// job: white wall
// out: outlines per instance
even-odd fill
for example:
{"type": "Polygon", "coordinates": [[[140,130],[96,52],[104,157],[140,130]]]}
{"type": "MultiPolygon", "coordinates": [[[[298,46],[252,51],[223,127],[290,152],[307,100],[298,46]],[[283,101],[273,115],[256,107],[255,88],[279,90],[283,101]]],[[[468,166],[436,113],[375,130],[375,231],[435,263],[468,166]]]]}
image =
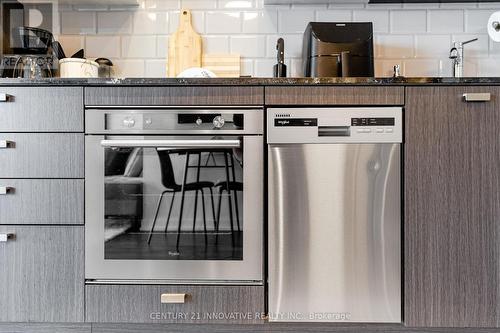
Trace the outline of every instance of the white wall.
{"type": "Polygon", "coordinates": [[[451,41],[479,37],[479,41],[466,46],[465,76],[500,76],[500,44],[490,41],[485,29],[490,14],[500,9],[500,4],[451,4],[445,5],[431,4],[381,5],[343,4],[308,6],[263,6],[263,0],[141,0],[141,8],[133,10],[107,6],[91,7],[65,6],[60,8],[60,39],[68,54],[85,47],[88,58],[105,57],[111,58],[116,63],[116,75],[122,77],[166,77],[166,61],[169,35],[176,30],[180,7],[192,9],[195,29],[203,36],[204,51],[210,53],[238,53],[242,55],[242,74],[262,77],[271,76],[275,58],[275,44],[278,37],[284,37],[289,75],[300,76],[302,37],[306,24],[310,21],[374,21],[375,38],[376,76],[391,76],[394,64],[400,64],[404,76],[451,76],[451,64],[448,58],[451,41]]]}

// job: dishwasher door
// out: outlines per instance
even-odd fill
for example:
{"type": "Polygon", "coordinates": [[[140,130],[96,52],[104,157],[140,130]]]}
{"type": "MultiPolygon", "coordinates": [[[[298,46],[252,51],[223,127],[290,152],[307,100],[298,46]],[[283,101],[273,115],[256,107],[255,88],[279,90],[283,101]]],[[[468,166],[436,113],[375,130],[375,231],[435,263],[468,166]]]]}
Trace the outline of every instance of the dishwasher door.
{"type": "Polygon", "coordinates": [[[367,322],[401,322],[401,171],[400,143],[350,143],[346,144],[269,144],[269,303],[270,321],[367,322]]]}

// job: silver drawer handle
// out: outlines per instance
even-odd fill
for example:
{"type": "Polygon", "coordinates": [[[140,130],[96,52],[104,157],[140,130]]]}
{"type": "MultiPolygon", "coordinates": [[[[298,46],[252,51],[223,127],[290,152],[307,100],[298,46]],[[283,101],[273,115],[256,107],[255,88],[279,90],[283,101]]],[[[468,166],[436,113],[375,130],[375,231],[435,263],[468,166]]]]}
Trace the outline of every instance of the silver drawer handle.
{"type": "Polygon", "coordinates": [[[7,242],[7,241],[15,239],[15,234],[11,233],[7,233],[3,234],[0,234],[0,242],[7,242]]]}
{"type": "Polygon", "coordinates": [[[5,93],[0,93],[0,102],[9,102],[11,100],[13,96],[9,95],[5,93]]]}
{"type": "Polygon", "coordinates": [[[15,146],[15,142],[6,140],[0,140],[0,149],[14,148],[15,146]]]}
{"type": "Polygon", "coordinates": [[[14,193],[15,189],[14,187],[6,187],[0,186],[0,195],[3,195],[10,194],[14,193]]]}
{"type": "Polygon", "coordinates": [[[463,96],[465,102],[484,102],[491,101],[491,93],[464,93],[463,96]]]}
{"type": "Polygon", "coordinates": [[[171,293],[167,294],[162,294],[161,297],[161,303],[164,304],[184,304],[186,299],[187,294],[179,293],[177,294],[171,293]]]}

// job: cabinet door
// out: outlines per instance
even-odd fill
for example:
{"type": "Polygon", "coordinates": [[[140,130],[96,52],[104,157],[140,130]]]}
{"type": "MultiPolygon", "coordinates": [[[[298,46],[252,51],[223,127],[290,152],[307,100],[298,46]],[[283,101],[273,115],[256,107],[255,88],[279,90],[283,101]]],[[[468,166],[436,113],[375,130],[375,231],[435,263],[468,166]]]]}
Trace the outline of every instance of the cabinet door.
{"type": "Polygon", "coordinates": [[[84,320],[84,231],[82,227],[0,226],[0,322],[80,322],[84,320]],[[8,240],[3,237],[7,234],[13,234],[8,240]]]}
{"type": "Polygon", "coordinates": [[[498,326],[499,297],[500,195],[500,141],[498,129],[500,124],[500,87],[413,87],[407,89],[405,149],[405,223],[404,227],[405,241],[404,283],[405,287],[405,322],[406,326],[487,327],[498,326]],[[491,93],[491,102],[464,102],[463,93],[491,93]]]}

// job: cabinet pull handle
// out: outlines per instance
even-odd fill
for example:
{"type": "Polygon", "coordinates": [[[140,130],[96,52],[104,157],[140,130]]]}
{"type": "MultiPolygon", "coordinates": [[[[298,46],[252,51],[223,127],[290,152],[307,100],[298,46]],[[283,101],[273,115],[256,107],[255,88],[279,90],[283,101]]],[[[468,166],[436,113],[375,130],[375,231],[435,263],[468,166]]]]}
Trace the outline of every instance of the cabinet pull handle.
{"type": "Polygon", "coordinates": [[[187,294],[180,293],[178,294],[168,293],[170,294],[162,294],[161,297],[161,303],[164,304],[181,304],[185,303],[185,301],[187,294]]]}
{"type": "Polygon", "coordinates": [[[0,93],[0,102],[9,102],[12,98],[13,96],[10,95],[5,93],[0,93]]]}
{"type": "Polygon", "coordinates": [[[6,140],[0,140],[0,149],[14,148],[15,146],[15,142],[6,140]]]}
{"type": "Polygon", "coordinates": [[[0,234],[0,242],[7,242],[7,241],[15,239],[15,234],[13,233],[7,233],[3,234],[0,234]]]}
{"type": "Polygon", "coordinates": [[[14,193],[15,189],[14,187],[10,187],[0,186],[0,195],[3,195],[10,194],[14,193]]]}
{"type": "Polygon", "coordinates": [[[464,93],[463,96],[465,102],[486,102],[491,101],[491,93],[464,93]]]}

